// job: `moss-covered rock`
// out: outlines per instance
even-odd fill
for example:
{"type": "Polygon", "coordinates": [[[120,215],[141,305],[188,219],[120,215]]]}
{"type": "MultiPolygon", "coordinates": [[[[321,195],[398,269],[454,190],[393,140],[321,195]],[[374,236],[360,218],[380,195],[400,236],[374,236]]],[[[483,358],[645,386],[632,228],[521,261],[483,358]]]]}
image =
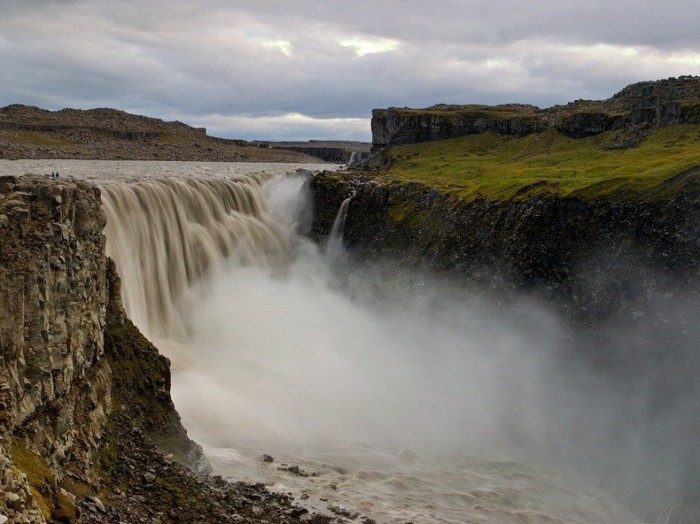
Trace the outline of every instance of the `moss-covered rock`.
{"type": "Polygon", "coordinates": [[[122,306],[120,290],[120,280],[113,261],[108,258],[107,275],[109,298],[107,308],[105,338],[105,354],[113,371],[112,394],[116,409],[127,413],[133,424],[142,429],[165,454],[173,454],[176,460],[197,470],[206,471],[208,467],[202,455],[201,447],[189,439],[170,396],[171,377],[169,360],[160,354],[155,346],[143,336],[136,326],[126,316],[122,306]]]}

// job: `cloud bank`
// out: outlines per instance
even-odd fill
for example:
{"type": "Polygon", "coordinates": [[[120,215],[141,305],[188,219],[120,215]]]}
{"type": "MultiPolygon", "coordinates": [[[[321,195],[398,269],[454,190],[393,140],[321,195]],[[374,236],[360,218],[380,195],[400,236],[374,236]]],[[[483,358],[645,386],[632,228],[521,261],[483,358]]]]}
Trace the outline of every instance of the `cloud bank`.
{"type": "Polygon", "coordinates": [[[694,1],[678,0],[663,2],[621,0],[613,4],[600,0],[583,4],[553,0],[487,2],[479,0],[439,0],[429,3],[392,0],[340,2],[246,1],[204,0],[198,3],[170,0],[108,2],[104,0],[5,0],[0,25],[0,61],[3,65],[4,86],[0,94],[0,104],[25,103],[52,109],[108,107],[205,126],[214,134],[226,137],[288,139],[334,138],[368,140],[371,108],[394,106],[425,106],[437,103],[492,103],[519,102],[547,106],[579,98],[605,99],[631,82],[700,73],[700,37],[692,13],[697,10],[694,1]]]}

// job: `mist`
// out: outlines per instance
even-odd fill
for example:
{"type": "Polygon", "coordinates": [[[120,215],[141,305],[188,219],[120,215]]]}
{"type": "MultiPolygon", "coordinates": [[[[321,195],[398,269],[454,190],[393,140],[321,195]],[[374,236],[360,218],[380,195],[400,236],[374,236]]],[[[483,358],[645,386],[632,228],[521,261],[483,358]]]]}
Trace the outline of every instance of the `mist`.
{"type": "MultiPolygon", "coordinates": [[[[267,211],[285,230],[292,254],[288,265],[244,263],[224,260],[194,284],[180,304],[186,335],[158,343],[173,363],[173,398],[191,435],[212,455],[222,453],[247,475],[271,474],[254,465],[246,468],[241,454],[283,453],[303,463],[304,454],[337,446],[367,451],[362,471],[394,454],[399,459],[385,467],[400,470],[405,457],[424,459],[421,475],[428,477],[428,464],[486,460],[545,465],[585,491],[586,484],[612,495],[638,516],[610,509],[602,494],[595,500],[549,488],[560,500],[540,503],[544,516],[558,514],[568,522],[690,522],[687,516],[673,514],[679,504],[697,502],[698,457],[695,438],[698,433],[700,392],[696,383],[698,327],[687,319],[698,318],[695,290],[672,294],[661,284],[657,295],[637,296],[632,291],[624,314],[611,314],[594,326],[577,326],[558,305],[533,298],[475,288],[438,276],[355,262],[342,252],[329,253],[294,232],[308,206],[303,200],[303,177],[282,177],[264,187],[267,211]],[[578,503],[588,514],[575,517],[578,503]]],[[[480,508],[469,491],[457,515],[480,508]]],[[[592,289],[598,284],[583,272],[579,279],[592,289]]],[[[290,489],[288,479],[274,478],[281,489],[290,489]]],[[[510,522],[501,514],[488,522],[510,522]]],[[[374,494],[386,486],[373,484],[374,494]]]]}

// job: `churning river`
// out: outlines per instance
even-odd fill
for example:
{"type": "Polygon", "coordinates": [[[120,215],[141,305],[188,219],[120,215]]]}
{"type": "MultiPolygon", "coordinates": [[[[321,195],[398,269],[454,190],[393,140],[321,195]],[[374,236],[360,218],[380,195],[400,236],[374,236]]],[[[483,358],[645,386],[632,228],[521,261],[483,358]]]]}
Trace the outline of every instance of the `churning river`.
{"type": "Polygon", "coordinates": [[[620,407],[601,392],[592,409],[566,377],[559,377],[550,361],[568,334],[561,320],[545,306],[525,298],[506,302],[486,292],[461,288],[439,279],[350,264],[338,239],[327,250],[298,235],[296,226],[309,217],[301,169],[338,168],[334,166],[225,163],[64,161],[17,161],[2,163],[2,171],[13,174],[52,172],[91,180],[100,187],[107,219],[107,250],[122,277],[124,306],[132,319],[172,362],[174,401],[192,438],[201,443],[216,473],[231,479],[265,482],[272,490],[292,493],[298,503],[317,510],[356,513],[382,522],[559,523],[643,523],[632,494],[611,471],[634,472],[634,456],[616,456],[615,450],[632,447],[621,435],[613,451],[605,449],[604,422],[615,418],[620,407]]]}

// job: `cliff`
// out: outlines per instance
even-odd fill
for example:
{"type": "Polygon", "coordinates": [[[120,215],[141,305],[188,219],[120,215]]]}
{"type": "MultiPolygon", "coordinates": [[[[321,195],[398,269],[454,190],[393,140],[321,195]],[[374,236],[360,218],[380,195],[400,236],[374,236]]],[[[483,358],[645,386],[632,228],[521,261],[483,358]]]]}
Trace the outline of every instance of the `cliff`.
{"type": "Polygon", "coordinates": [[[574,279],[587,259],[599,258],[595,271],[603,273],[633,250],[638,264],[689,283],[690,287],[696,286],[700,255],[699,205],[700,195],[700,77],[689,76],[630,85],[606,101],[579,101],[542,110],[533,106],[436,106],[423,110],[403,109],[375,110],[373,123],[374,145],[391,145],[373,156],[359,171],[316,176],[310,183],[315,207],[314,236],[326,235],[341,201],[352,193],[344,232],[346,244],[362,257],[391,257],[396,254],[409,265],[428,265],[438,270],[457,273],[468,279],[486,273],[519,287],[530,286],[558,289],[561,296],[579,304],[579,309],[591,313],[591,298],[574,279]],[[599,257],[612,251],[613,257],[599,257]]]}
{"type": "Polygon", "coordinates": [[[660,275],[673,275],[674,285],[691,289],[700,285],[700,169],[694,168],[671,179],[664,187],[674,189],[669,196],[629,202],[613,202],[542,194],[524,198],[495,201],[479,198],[471,201],[424,183],[381,180],[355,173],[325,173],[314,176],[309,185],[314,207],[313,235],[322,240],[328,235],[342,200],[354,194],[348,206],[344,232],[344,244],[357,256],[364,259],[385,260],[402,267],[428,267],[437,272],[456,276],[460,280],[489,286],[498,282],[508,288],[531,289],[569,301],[576,312],[588,316],[608,312],[613,302],[625,303],[623,288],[595,287],[608,276],[622,279],[637,292],[646,285],[658,284],[660,275]],[[645,267],[650,281],[644,282],[645,275],[637,270],[645,267]]]}
{"type": "Polygon", "coordinates": [[[39,180],[2,177],[0,183],[0,340],[2,406],[2,434],[5,454],[0,475],[6,488],[7,516],[26,513],[33,519],[47,518],[70,499],[60,488],[64,482],[94,483],[97,477],[90,465],[111,408],[111,370],[104,357],[103,333],[107,295],[105,280],[104,238],[101,233],[104,221],[96,191],[84,185],[63,183],[51,184],[39,180]]]}
{"type": "Polygon", "coordinates": [[[570,137],[578,138],[595,135],[608,131],[626,131],[630,134],[619,143],[621,147],[633,146],[639,139],[639,134],[648,127],[685,123],[700,124],[700,77],[686,76],[678,78],[633,84],[606,100],[600,101],[577,100],[568,104],[544,109],[529,105],[511,104],[493,106],[477,105],[437,105],[423,109],[401,108],[376,109],[372,111],[373,148],[452,138],[489,131],[508,136],[521,136],[545,131],[552,128],[570,137]]]}
{"type": "Polygon", "coordinates": [[[347,164],[358,158],[366,159],[369,155],[371,147],[369,143],[349,141],[329,141],[311,140],[306,142],[252,142],[265,147],[284,149],[298,152],[313,156],[328,162],[347,164]]]}
{"type": "MultiPolygon", "coordinates": [[[[638,498],[649,505],[648,521],[656,521],[664,508],[673,505],[676,513],[668,522],[690,522],[697,518],[700,487],[700,450],[696,445],[700,424],[700,389],[696,378],[700,368],[698,312],[700,301],[700,168],[696,167],[665,176],[639,191],[633,178],[617,180],[607,172],[600,173],[607,191],[591,190],[566,195],[548,182],[532,185],[530,181],[502,190],[500,179],[483,179],[475,192],[460,186],[468,184],[448,166],[453,186],[424,174],[393,176],[391,168],[380,167],[349,172],[314,175],[308,184],[314,208],[310,234],[323,242],[327,238],[343,201],[349,198],[342,240],[352,261],[369,262],[385,283],[430,288],[435,279],[448,291],[466,300],[476,297],[500,308],[502,304],[546,312],[554,317],[562,336],[554,353],[547,353],[548,370],[544,382],[561,374],[571,378],[573,390],[583,398],[611,389],[629,407],[620,412],[620,423],[586,418],[584,434],[594,427],[606,432],[611,425],[623,433],[639,435],[640,463],[654,464],[632,481],[652,486],[638,498]],[[595,376],[584,391],[576,391],[578,374],[595,376]],[[637,420],[631,412],[639,401],[642,415],[637,420]]],[[[550,329],[546,323],[529,323],[526,330],[550,329]]],[[[600,449],[614,448],[614,442],[600,440],[600,449]]],[[[570,413],[565,409],[560,416],[565,421],[570,413]]]]}

